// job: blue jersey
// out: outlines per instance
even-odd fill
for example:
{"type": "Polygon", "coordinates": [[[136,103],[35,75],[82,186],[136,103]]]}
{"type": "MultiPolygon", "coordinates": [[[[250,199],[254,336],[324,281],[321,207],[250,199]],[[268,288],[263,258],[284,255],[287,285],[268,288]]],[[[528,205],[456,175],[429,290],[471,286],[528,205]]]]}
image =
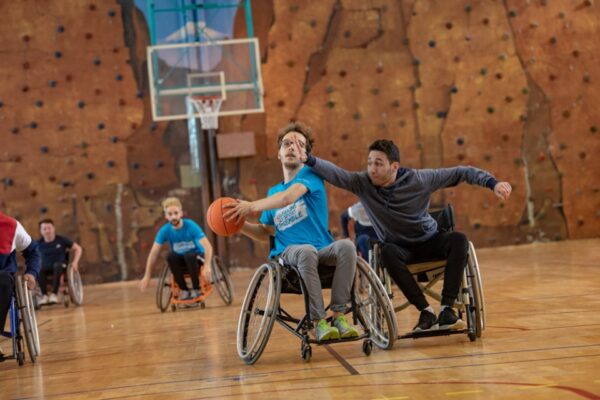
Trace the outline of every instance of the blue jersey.
{"type": "Polygon", "coordinates": [[[282,182],[270,188],[268,192],[268,196],[284,191],[293,185],[298,183],[303,185],[307,188],[307,192],[293,203],[283,208],[263,211],[259,222],[265,225],[275,226],[275,247],[271,250],[270,258],[282,253],[287,246],[305,244],[312,245],[318,250],[332,243],[333,239],[328,230],[328,208],[324,181],[319,177],[308,167],[304,166],[298,173],[294,179],[287,183],[282,182]]]}
{"type": "Polygon", "coordinates": [[[183,255],[189,253],[197,253],[201,255],[205,253],[204,247],[200,244],[200,240],[206,236],[200,226],[190,219],[182,219],[183,225],[180,229],[175,229],[170,223],[166,223],[159,231],[156,237],[155,242],[161,245],[168,242],[172,251],[178,254],[183,255]]]}

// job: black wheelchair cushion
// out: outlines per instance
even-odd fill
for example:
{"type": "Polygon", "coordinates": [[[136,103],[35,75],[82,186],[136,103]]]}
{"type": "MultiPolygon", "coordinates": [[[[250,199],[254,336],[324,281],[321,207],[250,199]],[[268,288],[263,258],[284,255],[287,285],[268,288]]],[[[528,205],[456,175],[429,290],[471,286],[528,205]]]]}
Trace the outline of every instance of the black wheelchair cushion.
{"type": "MultiPolygon", "coordinates": [[[[298,294],[302,294],[302,292],[299,274],[295,268],[286,264],[281,265],[282,285],[281,293],[298,294]]],[[[321,283],[322,289],[330,289],[332,285],[335,271],[335,267],[318,265],[318,271],[321,283]]]]}

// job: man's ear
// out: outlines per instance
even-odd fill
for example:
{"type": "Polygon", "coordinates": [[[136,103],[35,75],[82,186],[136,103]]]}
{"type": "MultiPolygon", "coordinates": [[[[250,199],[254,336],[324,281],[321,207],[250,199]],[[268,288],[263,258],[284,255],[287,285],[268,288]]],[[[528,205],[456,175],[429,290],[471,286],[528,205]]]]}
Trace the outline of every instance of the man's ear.
{"type": "Polygon", "coordinates": [[[398,162],[392,162],[392,165],[391,166],[395,173],[396,172],[400,169],[400,163],[398,162]]]}

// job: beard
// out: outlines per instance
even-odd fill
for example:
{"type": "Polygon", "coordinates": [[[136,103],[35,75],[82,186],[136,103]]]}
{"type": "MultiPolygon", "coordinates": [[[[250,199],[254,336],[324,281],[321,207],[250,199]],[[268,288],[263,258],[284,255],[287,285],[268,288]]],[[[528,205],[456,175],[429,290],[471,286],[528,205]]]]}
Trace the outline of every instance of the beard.
{"type": "Polygon", "coordinates": [[[173,220],[169,221],[172,226],[176,226],[180,224],[181,219],[171,219],[173,220]]]}
{"type": "Polygon", "coordinates": [[[288,170],[294,170],[298,169],[301,165],[302,164],[298,161],[284,161],[283,164],[284,168],[288,170]]]}

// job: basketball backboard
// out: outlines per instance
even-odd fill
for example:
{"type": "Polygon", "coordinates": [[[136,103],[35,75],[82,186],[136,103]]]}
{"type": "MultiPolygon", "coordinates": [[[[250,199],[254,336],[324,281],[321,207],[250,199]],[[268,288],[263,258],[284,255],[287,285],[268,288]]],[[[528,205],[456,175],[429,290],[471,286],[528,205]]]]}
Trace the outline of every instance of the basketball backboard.
{"type": "Polygon", "coordinates": [[[263,89],[260,67],[259,43],[257,38],[244,38],[229,40],[218,40],[190,43],[166,44],[149,46],[147,51],[153,118],[157,121],[185,119],[192,117],[200,117],[194,108],[189,106],[190,99],[200,96],[217,97],[223,100],[221,107],[218,112],[219,116],[235,115],[264,112],[263,89]]]}

